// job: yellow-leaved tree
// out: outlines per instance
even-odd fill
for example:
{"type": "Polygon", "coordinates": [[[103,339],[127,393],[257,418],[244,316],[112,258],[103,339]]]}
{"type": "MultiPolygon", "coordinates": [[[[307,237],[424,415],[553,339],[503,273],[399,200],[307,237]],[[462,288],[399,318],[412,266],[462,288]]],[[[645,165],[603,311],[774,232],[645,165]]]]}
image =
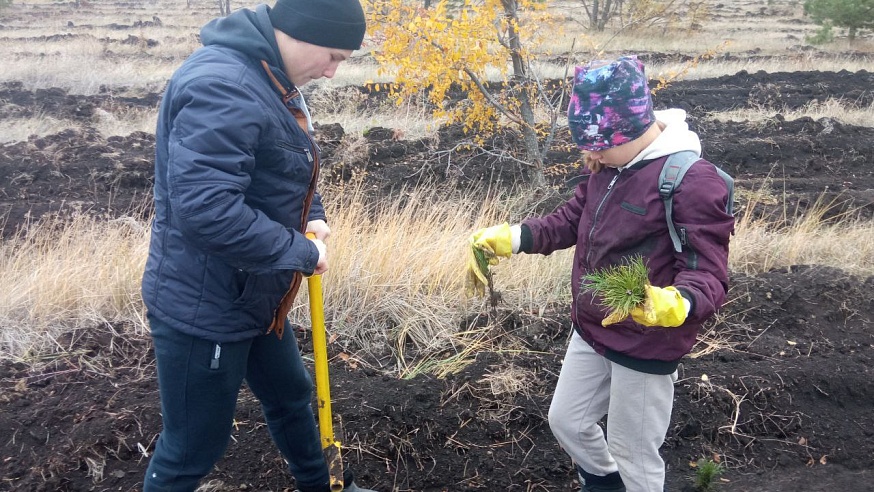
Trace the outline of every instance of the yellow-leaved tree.
{"type": "Polygon", "coordinates": [[[461,122],[466,132],[482,135],[495,131],[499,124],[508,123],[520,131],[533,187],[545,184],[543,173],[543,158],[554,134],[560,101],[552,100],[531,67],[532,53],[530,47],[538,45],[544,35],[554,34],[544,0],[438,0],[429,9],[419,0],[365,0],[369,30],[378,46],[373,52],[382,73],[391,72],[395,77],[392,94],[399,102],[424,93],[434,108],[433,115],[449,123],[461,122]],[[454,84],[466,94],[467,100],[460,104],[447,104],[447,93],[454,84]],[[487,70],[500,74],[501,83],[489,83],[487,70]]]}

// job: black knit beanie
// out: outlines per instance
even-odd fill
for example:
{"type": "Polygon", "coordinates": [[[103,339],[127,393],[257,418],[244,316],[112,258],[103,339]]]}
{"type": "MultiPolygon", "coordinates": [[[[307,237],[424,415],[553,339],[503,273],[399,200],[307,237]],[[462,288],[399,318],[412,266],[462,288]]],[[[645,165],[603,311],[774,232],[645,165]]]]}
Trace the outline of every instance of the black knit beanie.
{"type": "Polygon", "coordinates": [[[358,0],[277,0],[275,6],[270,10],[269,17],[273,26],[293,38],[311,44],[331,48],[351,50],[360,49],[365,32],[366,24],[363,9],[358,0]]]}

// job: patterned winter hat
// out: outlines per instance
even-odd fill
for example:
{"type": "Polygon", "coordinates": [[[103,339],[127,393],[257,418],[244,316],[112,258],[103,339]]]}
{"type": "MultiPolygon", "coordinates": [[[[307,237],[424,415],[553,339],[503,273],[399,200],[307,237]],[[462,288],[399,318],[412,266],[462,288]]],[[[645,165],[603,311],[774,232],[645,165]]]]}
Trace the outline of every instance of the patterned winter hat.
{"type": "Polygon", "coordinates": [[[576,67],[572,94],[568,109],[569,126],[574,140],[581,149],[593,151],[604,150],[624,144],[641,136],[655,121],[651,97],[643,64],[635,57],[629,56],[610,61],[596,61],[581,67],[576,67]]]}

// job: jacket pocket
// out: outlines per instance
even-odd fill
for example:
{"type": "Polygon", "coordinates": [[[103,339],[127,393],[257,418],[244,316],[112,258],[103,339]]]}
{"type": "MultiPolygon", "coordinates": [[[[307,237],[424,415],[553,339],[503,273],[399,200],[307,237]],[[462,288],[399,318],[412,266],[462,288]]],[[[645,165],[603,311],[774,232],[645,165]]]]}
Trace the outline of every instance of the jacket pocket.
{"type": "Polygon", "coordinates": [[[623,201],[620,205],[621,208],[627,211],[640,216],[646,216],[646,208],[633,205],[633,204],[623,201]]]}
{"type": "Polygon", "coordinates": [[[302,144],[297,144],[282,140],[278,140],[276,146],[279,148],[305,156],[310,163],[313,159],[312,156],[312,152],[309,146],[302,144]]]}
{"type": "Polygon", "coordinates": [[[287,275],[284,273],[286,272],[266,275],[258,275],[239,272],[246,277],[239,296],[232,302],[239,306],[255,306],[262,305],[268,309],[272,310],[286,292],[291,282],[292,272],[287,275]]]}
{"type": "Polygon", "coordinates": [[[260,147],[255,156],[256,168],[252,175],[257,185],[270,189],[278,189],[287,188],[287,183],[293,183],[297,186],[308,185],[311,179],[315,159],[313,152],[307,143],[291,140],[269,140],[260,147]]]}

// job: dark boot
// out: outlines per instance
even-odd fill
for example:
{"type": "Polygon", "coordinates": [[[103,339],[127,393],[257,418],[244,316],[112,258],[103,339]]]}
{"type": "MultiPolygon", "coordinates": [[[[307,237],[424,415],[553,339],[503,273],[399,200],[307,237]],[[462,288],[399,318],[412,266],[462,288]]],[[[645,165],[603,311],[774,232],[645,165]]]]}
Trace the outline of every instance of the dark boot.
{"type": "Polygon", "coordinates": [[[581,492],[627,492],[624,484],[618,472],[614,472],[604,476],[595,475],[588,473],[577,465],[576,467],[579,473],[582,485],[581,492]]]}

